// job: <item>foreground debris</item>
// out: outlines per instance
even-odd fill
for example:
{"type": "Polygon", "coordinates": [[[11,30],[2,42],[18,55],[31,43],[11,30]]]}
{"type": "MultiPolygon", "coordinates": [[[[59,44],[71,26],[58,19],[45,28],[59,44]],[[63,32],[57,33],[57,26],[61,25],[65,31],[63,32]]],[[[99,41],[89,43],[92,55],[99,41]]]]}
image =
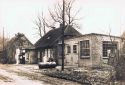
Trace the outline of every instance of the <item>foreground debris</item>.
{"type": "Polygon", "coordinates": [[[81,68],[75,67],[77,68],[72,67],[74,68],[68,68],[63,71],[59,71],[54,69],[48,70],[43,71],[42,73],[49,76],[63,79],[68,80],[69,80],[83,84],[88,85],[98,85],[96,84],[102,85],[106,85],[110,83],[115,74],[115,72],[113,68],[109,66],[104,66],[106,65],[99,67],[94,67],[90,69],[81,68]]]}

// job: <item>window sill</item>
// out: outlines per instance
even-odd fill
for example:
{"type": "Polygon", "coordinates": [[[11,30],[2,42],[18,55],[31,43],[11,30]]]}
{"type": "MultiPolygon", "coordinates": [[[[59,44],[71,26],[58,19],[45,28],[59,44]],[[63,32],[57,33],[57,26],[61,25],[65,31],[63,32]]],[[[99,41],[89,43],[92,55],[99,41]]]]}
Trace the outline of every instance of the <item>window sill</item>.
{"type": "Polygon", "coordinates": [[[80,59],[90,59],[90,56],[82,56],[84,57],[80,57],[80,59]]]}
{"type": "Polygon", "coordinates": [[[103,59],[108,59],[110,57],[103,57],[103,59]]]}
{"type": "Polygon", "coordinates": [[[70,55],[72,53],[68,53],[65,55],[70,55]]]}

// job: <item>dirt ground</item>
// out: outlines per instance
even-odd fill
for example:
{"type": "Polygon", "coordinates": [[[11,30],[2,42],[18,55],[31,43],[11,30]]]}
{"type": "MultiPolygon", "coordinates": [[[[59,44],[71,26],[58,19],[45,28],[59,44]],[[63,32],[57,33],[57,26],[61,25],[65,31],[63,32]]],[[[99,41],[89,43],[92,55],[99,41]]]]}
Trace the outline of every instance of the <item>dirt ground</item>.
{"type": "Polygon", "coordinates": [[[4,65],[0,64],[0,85],[81,85],[79,84],[78,83],[66,80],[54,78],[46,76],[42,74],[41,75],[41,71],[45,71],[43,70],[38,69],[38,66],[36,65],[19,65],[13,64],[9,65],[5,64],[4,65]]]}

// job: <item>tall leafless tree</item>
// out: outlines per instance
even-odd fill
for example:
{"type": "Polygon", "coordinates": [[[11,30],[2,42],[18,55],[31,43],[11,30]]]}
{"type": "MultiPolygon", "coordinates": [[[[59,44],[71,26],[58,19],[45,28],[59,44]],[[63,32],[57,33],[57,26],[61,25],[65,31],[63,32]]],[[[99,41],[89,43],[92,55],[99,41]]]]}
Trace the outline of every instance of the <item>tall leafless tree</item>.
{"type": "MultiPolygon", "coordinates": [[[[115,36],[111,36],[111,30],[112,32],[110,25],[109,26],[109,36],[112,47],[110,50],[111,51],[109,56],[108,54],[109,59],[108,57],[108,64],[113,66],[115,62],[116,58],[116,51],[117,49],[113,46],[116,44],[117,44],[115,36]]],[[[118,57],[118,56],[117,55],[117,57],[118,57]]]]}
{"type": "Polygon", "coordinates": [[[38,34],[41,38],[45,33],[46,35],[46,27],[45,23],[46,25],[45,18],[43,15],[43,14],[42,12],[42,16],[38,15],[36,20],[34,22],[36,26],[35,28],[38,30],[38,34]]]}
{"type": "MultiPolygon", "coordinates": [[[[76,12],[74,8],[75,0],[65,0],[65,23],[66,25],[70,25],[74,27],[75,26],[79,27],[77,26],[79,25],[75,22],[81,18],[79,18],[77,16],[80,10],[79,8],[76,12]]],[[[53,10],[49,9],[50,16],[53,21],[53,25],[52,23],[53,26],[57,21],[57,23],[62,24],[63,20],[62,16],[63,12],[62,14],[63,11],[63,7],[61,2],[58,2],[55,6],[54,10],[52,11],[53,10]]]]}
{"type": "MultiPolygon", "coordinates": [[[[49,10],[49,15],[46,17],[43,16],[43,12],[41,16],[39,15],[38,14],[37,18],[34,23],[35,23],[36,27],[36,28],[38,31],[39,36],[41,37],[45,34],[47,33],[47,29],[55,29],[55,26],[58,22],[58,24],[62,24],[63,22],[62,13],[63,15],[63,5],[62,1],[64,0],[59,1],[55,6],[54,9],[49,9],[48,12],[49,10]],[[49,20],[48,18],[49,16],[49,20]]],[[[77,16],[80,10],[79,8],[76,12],[74,9],[75,0],[65,0],[65,24],[66,26],[71,25],[72,27],[76,27],[79,28],[79,24],[78,26],[77,21],[78,20],[82,19],[77,17],[77,16]]]]}

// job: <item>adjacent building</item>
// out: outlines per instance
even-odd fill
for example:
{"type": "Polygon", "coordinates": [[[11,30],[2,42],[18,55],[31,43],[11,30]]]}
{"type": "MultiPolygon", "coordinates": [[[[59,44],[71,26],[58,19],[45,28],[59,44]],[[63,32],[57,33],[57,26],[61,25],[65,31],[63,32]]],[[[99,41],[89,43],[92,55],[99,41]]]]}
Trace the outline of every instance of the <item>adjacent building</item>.
{"type": "MultiPolygon", "coordinates": [[[[61,45],[62,41],[61,43],[62,37],[62,26],[59,27],[59,28],[51,30],[40,39],[36,42],[35,47],[36,47],[37,55],[39,62],[42,62],[43,61],[43,57],[46,56],[49,58],[47,59],[53,58],[54,61],[56,61],[57,65],[61,65],[63,63],[61,62],[62,56],[61,58],[62,53],[61,55],[62,49],[62,43],[61,45]]],[[[81,36],[82,34],[80,33],[75,29],[71,26],[66,26],[64,30],[64,35],[65,39],[68,39],[69,38],[81,36]]]]}
{"type": "Polygon", "coordinates": [[[17,33],[15,36],[15,37],[12,38],[8,43],[6,47],[7,55],[7,63],[14,63],[18,64],[33,63],[37,63],[37,57],[35,55],[35,49],[32,43],[27,39],[25,35],[21,33],[17,33]]]}
{"type": "Polygon", "coordinates": [[[125,38],[115,36],[100,34],[92,33],[90,34],[86,34],[79,37],[76,37],[68,39],[65,40],[65,65],[76,66],[89,66],[98,65],[103,63],[107,63],[108,61],[109,56],[112,51],[115,51],[117,55],[122,53],[122,49],[124,44],[125,38]]]}

